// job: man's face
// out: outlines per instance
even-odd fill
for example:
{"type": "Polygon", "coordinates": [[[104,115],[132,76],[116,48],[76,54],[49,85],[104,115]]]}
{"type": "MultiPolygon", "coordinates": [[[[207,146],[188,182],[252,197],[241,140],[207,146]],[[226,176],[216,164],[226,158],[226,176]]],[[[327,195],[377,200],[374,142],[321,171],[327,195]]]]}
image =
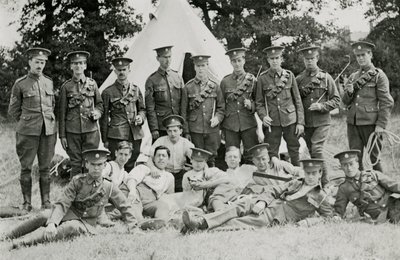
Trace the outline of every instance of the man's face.
{"type": "Polygon", "coordinates": [[[359,164],[357,159],[355,158],[351,160],[346,162],[341,162],[341,167],[344,172],[346,176],[346,177],[350,178],[354,178],[359,172],[359,164]]]}
{"type": "Polygon", "coordinates": [[[208,74],[208,63],[204,62],[202,63],[196,64],[195,63],[194,68],[196,72],[196,76],[201,77],[207,76],[208,74]]]}
{"type": "Polygon", "coordinates": [[[46,62],[46,60],[45,59],[41,59],[37,57],[33,57],[28,61],[31,73],[37,75],[41,75],[45,66],[46,62]]]}
{"type": "Polygon", "coordinates": [[[93,177],[96,178],[100,178],[105,167],[106,163],[106,161],[97,162],[99,161],[94,162],[86,161],[86,167],[88,170],[88,174],[93,177]]]}
{"type": "Polygon", "coordinates": [[[71,70],[72,70],[74,75],[79,76],[83,74],[87,67],[87,65],[86,61],[78,61],[74,62],[71,62],[71,70]]]}
{"type": "Polygon", "coordinates": [[[315,57],[309,58],[304,57],[303,59],[306,69],[313,69],[317,68],[318,57],[317,56],[313,56],[315,57]]]}
{"type": "Polygon", "coordinates": [[[115,72],[119,81],[126,81],[129,73],[130,73],[130,67],[129,65],[127,66],[122,66],[115,68],[114,67],[114,72],[115,72]]]}
{"type": "Polygon", "coordinates": [[[205,160],[201,160],[191,159],[191,163],[192,163],[193,170],[198,171],[202,171],[205,167],[207,163],[205,160]]]}
{"type": "Polygon", "coordinates": [[[360,66],[370,66],[372,63],[372,53],[370,52],[366,52],[364,53],[363,53],[355,55],[357,61],[360,66]]]}
{"type": "Polygon", "coordinates": [[[154,161],[155,166],[161,170],[164,170],[168,164],[169,158],[167,150],[163,149],[159,149],[161,150],[157,150],[157,151],[155,154],[153,159],[154,161]]]}
{"type": "Polygon", "coordinates": [[[176,143],[179,139],[181,135],[183,130],[178,126],[172,126],[167,128],[167,133],[169,138],[172,143],[176,143]]]}
{"type": "Polygon", "coordinates": [[[259,171],[263,172],[267,170],[269,166],[269,162],[270,158],[269,157],[268,152],[263,152],[262,154],[257,156],[253,157],[253,162],[256,167],[257,167],[257,171],[259,171]]]}
{"type": "Polygon", "coordinates": [[[131,156],[131,150],[127,148],[123,148],[123,149],[116,150],[115,154],[116,158],[115,160],[118,164],[123,166],[124,165],[127,163],[131,156]]]}
{"type": "Polygon", "coordinates": [[[231,64],[233,68],[234,72],[240,72],[244,70],[245,61],[244,57],[239,57],[231,59],[231,64]]]}
{"type": "Polygon", "coordinates": [[[235,169],[239,166],[241,158],[240,151],[238,150],[233,150],[235,151],[230,151],[226,153],[225,158],[225,162],[226,162],[229,169],[235,169]]]}
{"type": "Polygon", "coordinates": [[[171,53],[168,53],[163,55],[157,56],[157,59],[160,65],[161,69],[166,70],[170,67],[171,61],[171,53]]]}
{"type": "Polygon", "coordinates": [[[276,70],[281,68],[282,60],[283,62],[282,56],[277,56],[279,57],[268,57],[267,60],[271,68],[276,70]]]}
{"type": "Polygon", "coordinates": [[[318,184],[321,178],[322,174],[322,169],[306,169],[308,170],[304,170],[304,180],[306,184],[306,185],[313,186],[318,184]]]}

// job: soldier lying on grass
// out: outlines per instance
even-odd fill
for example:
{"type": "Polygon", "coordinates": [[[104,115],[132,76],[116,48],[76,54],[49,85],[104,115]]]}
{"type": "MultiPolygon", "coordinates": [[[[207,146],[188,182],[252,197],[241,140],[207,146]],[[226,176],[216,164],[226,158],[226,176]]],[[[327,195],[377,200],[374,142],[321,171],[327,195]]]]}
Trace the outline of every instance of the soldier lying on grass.
{"type": "Polygon", "coordinates": [[[398,223],[400,220],[400,182],[394,180],[382,173],[374,170],[364,171],[359,171],[359,162],[360,150],[349,150],[337,154],[333,157],[339,159],[342,169],[346,176],[345,181],[339,186],[334,207],[335,211],[342,217],[345,215],[347,205],[350,202],[356,206],[361,217],[370,216],[375,223],[381,223],[387,220],[393,223],[398,223]]]}
{"type": "Polygon", "coordinates": [[[45,216],[41,216],[42,223],[33,218],[34,227],[29,227],[29,223],[21,223],[25,227],[25,232],[18,230],[19,226],[3,237],[11,239],[22,237],[13,241],[13,248],[18,248],[21,246],[29,246],[34,244],[71,238],[83,234],[96,234],[96,222],[98,217],[101,213],[105,204],[110,201],[118,208],[123,215],[130,231],[136,227],[137,221],[134,216],[132,207],[127,202],[122,192],[108,180],[103,180],[102,176],[102,172],[105,166],[108,150],[92,149],[84,152],[83,155],[86,162],[87,174],[81,174],[73,178],[66,187],[62,196],[59,201],[55,203],[52,211],[49,217],[45,216]]]}
{"type": "Polygon", "coordinates": [[[317,212],[323,217],[329,217],[333,216],[333,209],[326,199],[328,195],[322,190],[320,182],[322,174],[323,159],[308,159],[302,161],[304,172],[304,178],[295,179],[281,185],[268,186],[256,184],[249,184],[242,193],[243,195],[232,204],[225,209],[199,217],[195,216],[190,216],[188,212],[183,212],[182,219],[188,231],[209,229],[218,230],[252,228],[258,228],[291,222],[298,222],[299,225],[309,225],[320,221],[318,218],[308,218],[317,212]]]}

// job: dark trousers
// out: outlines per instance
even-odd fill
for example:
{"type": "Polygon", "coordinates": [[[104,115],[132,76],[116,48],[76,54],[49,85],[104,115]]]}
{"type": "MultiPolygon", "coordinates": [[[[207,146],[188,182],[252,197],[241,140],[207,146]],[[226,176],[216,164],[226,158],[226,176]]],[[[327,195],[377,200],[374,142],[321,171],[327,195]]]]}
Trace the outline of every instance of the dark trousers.
{"type": "MultiPolygon", "coordinates": [[[[22,193],[30,196],[26,198],[30,200],[31,189],[32,185],[32,178],[31,173],[34,160],[37,154],[38,161],[40,180],[38,181],[48,184],[46,189],[50,190],[50,178],[49,174],[50,166],[51,161],[54,155],[57,135],[55,134],[45,136],[45,129],[43,126],[42,131],[40,136],[33,136],[16,133],[16,150],[21,166],[21,171],[20,180],[22,193]]],[[[25,201],[29,203],[31,201],[25,201]]]]}
{"type": "Polygon", "coordinates": [[[236,132],[226,129],[225,130],[225,145],[227,149],[230,146],[234,146],[240,148],[240,145],[241,141],[243,142],[244,150],[243,156],[244,160],[242,161],[251,161],[251,155],[248,154],[248,150],[252,147],[258,144],[258,139],[256,131],[256,127],[242,131],[236,132]]]}
{"type": "Polygon", "coordinates": [[[186,172],[183,168],[182,170],[176,173],[173,173],[175,181],[175,192],[181,192],[183,191],[182,186],[182,182],[183,176],[186,172]]]}
{"type": "MultiPolygon", "coordinates": [[[[329,131],[329,125],[324,125],[326,126],[312,127],[306,127],[305,129],[305,133],[304,138],[306,142],[311,158],[325,159],[324,158],[323,153],[324,149],[324,145],[328,137],[329,131]]],[[[321,180],[323,186],[329,182],[329,181],[326,162],[324,162],[323,168],[323,172],[321,180]]]]}
{"type": "MultiPolygon", "coordinates": [[[[349,145],[350,149],[356,149],[361,151],[361,154],[359,158],[360,170],[365,169],[362,163],[362,159],[364,152],[364,148],[367,144],[370,136],[375,130],[375,125],[365,125],[359,126],[348,124],[347,126],[347,130],[349,145]]],[[[378,151],[377,147],[372,150],[370,157],[371,162],[374,163],[377,161],[378,151]]],[[[383,172],[382,166],[380,161],[372,168],[379,171],[383,172]]],[[[381,137],[376,141],[379,147],[379,151],[382,147],[382,138],[381,137]]]]}
{"type": "Polygon", "coordinates": [[[282,135],[286,142],[289,155],[291,159],[291,163],[295,166],[299,166],[299,152],[300,144],[298,139],[295,133],[296,127],[296,123],[290,125],[285,127],[279,126],[271,126],[271,132],[268,131],[268,128],[263,126],[263,130],[265,137],[264,142],[269,143],[269,153],[270,157],[274,156],[279,158],[279,149],[281,142],[282,135]]]}
{"type": "Polygon", "coordinates": [[[76,175],[82,173],[84,165],[82,154],[83,151],[90,149],[97,149],[99,145],[100,139],[99,133],[97,130],[91,132],[78,134],[74,133],[66,133],[68,147],[66,152],[70,158],[71,168],[70,174],[71,178],[76,175]]]}
{"type": "Polygon", "coordinates": [[[115,151],[116,151],[118,147],[118,143],[122,141],[126,141],[131,142],[133,146],[133,150],[130,158],[126,164],[125,163],[124,169],[129,173],[135,166],[136,161],[140,153],[140,149],[142,141],[142,139],[137,140],[133,140],[133,136],[132,138],[129,138],[129,140],[116,139],[108,138],[109,145],[108,148],[110,150],[111,154],[111,160],[115,160],[115,151]]]}
{"type": "Polygon", "coordinates": [[[215,158],[217,155],[217,151],[220,145],[221,140],[219,132],[207,133],[192,133],[194,132],[190,133],[192,141],[195,146],[195,147],[206,150],[212,153],[213,154],[209,159],[207,164],[211,167],[215,166],[215,158]]]}

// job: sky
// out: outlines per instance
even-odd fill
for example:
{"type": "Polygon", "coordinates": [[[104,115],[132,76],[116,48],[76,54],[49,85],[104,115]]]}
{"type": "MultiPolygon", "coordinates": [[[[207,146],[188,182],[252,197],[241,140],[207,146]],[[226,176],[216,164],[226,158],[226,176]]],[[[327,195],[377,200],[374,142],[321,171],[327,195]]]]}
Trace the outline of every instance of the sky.
{"type": "MultiPolygon", "coordinates": [[[[358,6],[342,10],[332,1],[329,2],[323,9],[320,14],[316,16],[317,21],[324,23],[333,20],[335,25],[342,27],[348,26],[351,32],[355,32],[360,31],[365,32],[369,32],[369,22],[365,19],[363,14],[367,9],[367,5],[358,6]]],[[[23,4],[26,0],[14,0],[12,4],[7,4],[11,0],[0,0],[0,46],[12,47],[15,41],[20,40],[20,36],[17,31],[18,23],[10,25],[10,23],[15,21],[20,14],[23,4]]],[[[144,17],[147,18],[149,10],[152,11],[154,10],[151,5],[151,0],[127,0],[139,13],[144,13],[144,17]]],[[[305,0],[304,8],[308,7],[305,0]]]]}

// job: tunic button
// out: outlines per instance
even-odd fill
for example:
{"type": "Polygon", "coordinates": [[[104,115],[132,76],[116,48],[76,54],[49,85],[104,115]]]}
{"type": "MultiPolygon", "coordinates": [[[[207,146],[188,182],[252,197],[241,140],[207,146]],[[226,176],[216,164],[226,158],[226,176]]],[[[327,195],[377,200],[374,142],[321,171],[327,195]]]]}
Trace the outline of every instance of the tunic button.
{"type": "Polygon", "coordinates": [[[357,99],[358,98],[361,96],[357,95],[357,99]]]}
{"type": "Polygon", "coordinates": [[[280,109],[280,106],[277,106],[278,109],[280,109]]]}
{"type": "Polygon", "coordinates": [[[374,201],[375,205],[377,202],[378,201],[374,201]]]}
{"type": "Polygon", "coordinates": [[[313,98],[309,99],[312,101],[313,101],[313,98]]]}
{"type": "Polygon", "coordinates": [[[313,93],[313,90],[311,90],[311,93],[313,93]]]}
{"type": "Polygon", "coordinates": [[[237,110],[238,113],[241,111],[237,110]]]}
{"type": "Polygon", "coordinates": [[[278,102],[280,99],[281,98],[277,98],[278,102]]]}
{"type": "Polygon", "coordinates": [[[237,102],[237,104],[240,104],[240,102],[237,102]]]}
{"type": "Polygon", "coordinates": [[[129,114],[129,112],[126,113],[129,114]]]}
{"type": "Polygon", "coordinates": [[[205,115],[205,113],[202,114],[205,115]]]}
{"type": "Polygon", "coordinates": [[[84,114],[80,113],[81,116],[84,114]]]}
{"type": "Polygon", "coordinates": [[[386,207],[386,204],[383,204],[382,207],[386,207]]]}
{"type": "Polygon", "coordinates": [[[357,198],[355,196],[353,200],[356,200],[357,198]]]}
{"type": "Polygon", "coordinates": [[[358,106],[358,103],[355,103],[356,106],[358,106]]]}

